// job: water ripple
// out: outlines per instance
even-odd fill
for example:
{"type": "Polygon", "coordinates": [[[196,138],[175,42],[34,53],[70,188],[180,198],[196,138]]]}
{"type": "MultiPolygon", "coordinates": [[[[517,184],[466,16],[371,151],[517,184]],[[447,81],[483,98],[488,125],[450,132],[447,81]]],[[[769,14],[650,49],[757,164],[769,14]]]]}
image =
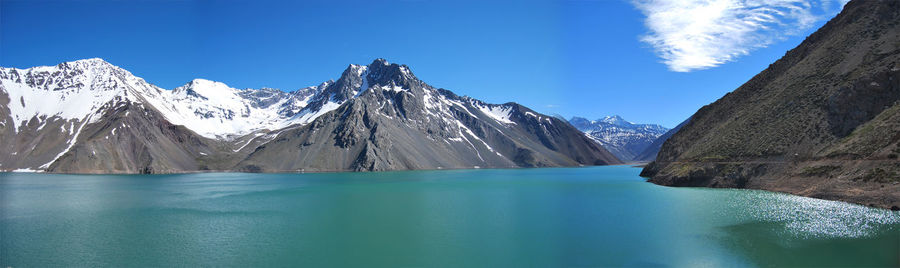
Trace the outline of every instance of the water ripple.
{"type": "Polygon", "coordinates": [[[773,193],[755,190],[753,194],[745,195],[737,200],[745,210],[747,216],[754,220],[781,223],[790,234],[798,238],[858,238],[872,236],[884,231],[899,231],[894,229],[895,224],[900,224],[900,213],[892,211],[867,207],[844,202],[824,200],[778,193],[773,193]]]}

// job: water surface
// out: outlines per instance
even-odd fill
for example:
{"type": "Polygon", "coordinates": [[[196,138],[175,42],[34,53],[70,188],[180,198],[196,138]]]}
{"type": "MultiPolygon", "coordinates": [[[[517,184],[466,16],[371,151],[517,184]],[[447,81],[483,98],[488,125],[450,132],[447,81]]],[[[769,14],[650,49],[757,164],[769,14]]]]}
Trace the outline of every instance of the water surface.
{"type": "Polygon", "coordinates": [[[495,170],[467,170],[309,174],[76,175],[0,173],[0,266],[283,266],[287,265],[326,266],[520,266],[661,266],[696,267],[797,265],[804,266],[900,266],[900,213],[849,204],[760,191],[664,187],[647,183],[637,175],[640,169],[624,166],[604,167],[495,170]]]}

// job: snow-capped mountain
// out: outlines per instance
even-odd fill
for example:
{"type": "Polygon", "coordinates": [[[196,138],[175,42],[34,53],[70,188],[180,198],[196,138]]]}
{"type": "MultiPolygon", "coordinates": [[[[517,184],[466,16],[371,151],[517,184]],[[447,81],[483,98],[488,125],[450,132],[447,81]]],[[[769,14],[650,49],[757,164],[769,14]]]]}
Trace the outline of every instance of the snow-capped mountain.
{"type": "Polygon", "coordinates": [[[36,67],[27,69],[0,68],[0,80],[12,101],[8,107],[15,122],[14,129],[33,117],[43,118],[54,117],[69,120],[99,119],[91,115],[109,102],[126,102],[152,105],[171,123],[185,126],[200,135],[210,138],[226,138],[244,135],[258,130],[282,128],[300,121],[295,115],[305,107],[309,99],[329,83],[290,92],[273,89],[234,89],[221,82],[197,79],[173,90],[165,90],[150,84],[126,71],[100,59],[96,58],[63,63],[55,66],[36,67]]]}
{"type": "Polygon", "coordinates": [[[572,117],[569,121],[572,125],[586,134],[620,159],[627,162],[633,160],[658,138],[670,130],[662,126],[655,124],[638,124],[632,123],[617,115],[614,115],[595,120],[590,120],[579,117],[572,117]]]}
{"type": "Polygon", "coordinates": [[[53,117],[65,120],[84,120],[92,119],[92,114],[104,105],[115,99],[122,101],[135,99],[139,94],[152,96],[163,94],[163,90],[146,83],[141,79],[124,70],[111,65],[99,59],[88,59],[78,61],[62,63],[56,66],[45,66],[26,69],[0,68],[0,81],[10,101],[6,106],[12,119],[11,126],[15,131],[29,120],[53,117]]]}
{"type": "Polygon", "coordinates": [[[491,167],[522,167],[588,165],[618,163],[617,159],[564,121],[537,113],[516,103],[490,104],[469,97],[459,96],[447,90],[435,88],[418,79],[407,66],[389,63],[381,58],[366,66],[350,65],[336,81],[311,100],[307,109],[332,110],[316,117],[309,123],[286,129],[276,136],[292,138],[259,138],[259,142],[254,141],[255,150],[237,165],[244,170],[377,170],[491,167]]]}
{"type": "Polygon", "coordinates": [[[379,59],[368,65],[349,65],[339,79],[289,92],[273,89],[236,89],[219,82],[197,79],[172,90],[159,88],[124,70],[100,59],[88,59],[26,69],[0,68],[0,136],[5,142],[0,147],[0,170],[28,169],[61,172],[177,172],[199,170],[293,171],[300,170],[371,170],[437,168],[591,165],[617,162],[610,154],[585,138],[572,138],[577,131],[563,121],[536,113],[515,103],[489,104],[429,86],[414,76],[407,66],[395,64],[379,59]]]}

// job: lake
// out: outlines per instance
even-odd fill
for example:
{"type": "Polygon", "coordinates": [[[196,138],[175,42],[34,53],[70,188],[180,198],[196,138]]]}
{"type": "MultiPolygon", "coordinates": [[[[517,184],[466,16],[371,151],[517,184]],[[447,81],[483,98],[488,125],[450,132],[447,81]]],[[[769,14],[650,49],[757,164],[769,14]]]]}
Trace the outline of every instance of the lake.
{"type": "Polygon", "coordinates": [[[453,170],[358,173],[289,174],[216,173],[173,175],[76,175],[0,173],[0,267],[117,266],[356,266],[496,267],[501,266],[662,266],[695,267],[799,265],[804,266],[900,266],[900,213],[850,204],[761,191],[746,190],[662,187],[647,182],[637,175],[641,169],[625,166],[574,168],[453,170]]]}

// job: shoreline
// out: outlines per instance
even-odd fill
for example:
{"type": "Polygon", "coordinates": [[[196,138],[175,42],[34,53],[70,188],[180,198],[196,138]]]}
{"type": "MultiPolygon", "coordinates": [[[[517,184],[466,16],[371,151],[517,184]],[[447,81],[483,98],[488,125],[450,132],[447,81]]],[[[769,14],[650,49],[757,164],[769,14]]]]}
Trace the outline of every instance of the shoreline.
{"type": "Polygon", "coordinates": [[[26,173],[49,174],[74,175],[167,175],[190,174],[217,173],[248,174],[307,174],[330,173],[361,173],[384,172],[432,171],[451,170],[471,170],[488,169],[505,170],[528,169],[543,169],[566,168],[581,168],[607,166],[630,166],[633,164],[611,164],[607,165],[589,165],[567,166],[529,167],[485,167],[477,166],[469,168],[465,167],[455,168],[408,169],[384,170],[363,171],[345,170],[303,170],[299,171],[293,170],[283,170],[256,172],[251,172],[236,170],[205,170],[146,173],[112,172],[59,172],[35,171],[16,171],[12,170],[6,171],[0,171],[0,174],[5,173],[26,173]]]}
{"type": "Polygon", "coordinates": [[[774,161],[692,162],[650,163],[639,175],[646,178],[648,182],[663,186],[747,189],[762,190],[820,199],[846,202],[871,207],[896,211],[900,211],[900,181],[890,178],[862,179],[873,170],[894,162],[874,160],[819,160],[815,161],[774,161]],[[820,173],[821,167],[836,167],[820,173]]]}

